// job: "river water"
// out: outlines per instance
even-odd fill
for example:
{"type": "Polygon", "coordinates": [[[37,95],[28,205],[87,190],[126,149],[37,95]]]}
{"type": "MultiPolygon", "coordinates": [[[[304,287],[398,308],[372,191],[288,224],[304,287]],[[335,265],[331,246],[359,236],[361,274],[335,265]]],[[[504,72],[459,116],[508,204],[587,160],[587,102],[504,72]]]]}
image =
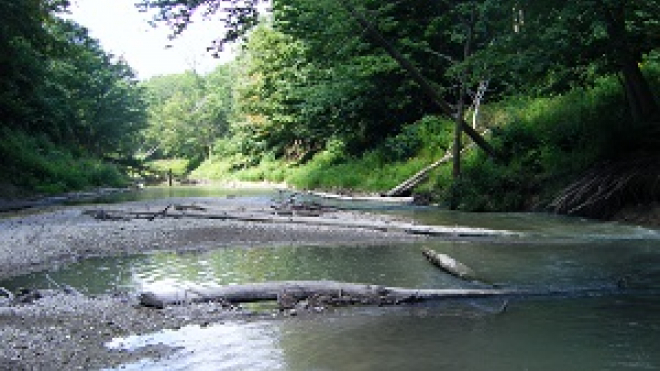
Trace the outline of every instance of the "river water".
{"type": "MultiPolygon", "coordinates": [[[[413,244],[374,246],[280,246],[253,248],[246,246],[201,252],[165,252],[124,257],[90,259],[49,273],[51,278],[92,294],[121,290],[134,292],[161,287],[289,280],[322,279],[424,288],[453,288],[470,286],[431,267],[421,256],[420,247],[428,247],[451,256],[471,267],[483,281],[508,287],[609,289],[623,283],[628,289],[616,294],[512,300],[505,304],[499,299],[460,301],[397,307],[345,308],[310,316],[229,321],[202,328],[193,326],[146,335],[116,339],[107,347],[129,350],[156,344],[166,344],[180,349],[170,360],[144,360],[121,369],[135,370],[660,370],[660,230],[538,214],[470,214],[423,208],[361,204],[356,206],[373,211],[412,217],[425,224],[488,228],[522,232],[523,237],[497,237],[484,241],[449,242],[437,240],[413,244]]],[[[233,191],[176,189],[145,192],[141,197],[200,196],[225,195],[233,191]]],[[[49,281],[44,273],[20,277],[2,285],[45,287],[49,281]]],[[[261,190],[241,195],[253,202],[268,202],[272,194],[261,190]]]]}

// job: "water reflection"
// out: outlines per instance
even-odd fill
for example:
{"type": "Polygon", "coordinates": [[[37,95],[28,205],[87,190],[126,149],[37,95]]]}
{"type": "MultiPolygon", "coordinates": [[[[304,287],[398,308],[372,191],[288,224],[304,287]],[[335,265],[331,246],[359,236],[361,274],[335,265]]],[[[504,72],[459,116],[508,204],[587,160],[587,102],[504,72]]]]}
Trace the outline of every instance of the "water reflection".
{"type": "MultiPolygon", "coordinates": [[[[132,370],[429,370],[643,370],[660,369],[660,344],[656,341],[660,327],[660,297],[642,295],[518,301],[510,302],[505,312],[499,313],[500,301],[464,301],[394,308],[347,308],[315,316],[283,319],[226,322],[203,328],[193,326],[174,331],[169,330],[144,336],[117,339],[107,346],[127,351],[151,345],[164,344],[179,349],[172,357],[164,360],[146,360],[122,368],[132,370]]],[[[144,289],[163,287],[290,280],[322,279],[427,288],[460,287],[467,284],[443,273],[427,263],[420,253],[421,247],[428,247],[451,256],[471,267],[482,280],[502,285],[523,287],[586,288],[612,287],[622,282],[633,288],[660,288],[660,233],[656,230],[609,223],[594,223],[578,219],[526,214],[468,214],[388,205],[387,212],[413,217],[425,223],[526,231],[528,238],[456,242],[432,241],[411,245],[317,247],[312,246],[256,248],[242,247],[187,253],[161,252],[145,255],[90,259],[49,272],[54,280],[93,294],[119,290],[138,292],[144,289]]],[[[48,287],[50,280],[42,273],[17,278],[0,285],[12,289],[19,287],[48,287]]],[[[269,196],[256,194],[248,200],[266,203],[269,196]]]]}
{"type": "Polygon", "coordinates": [[[193,326],[177,331],[166,331],[145,336],[117,339],[108,345],[113,348],[129,350],[160,343],[181,349],[171,358],[159,361],[148,360],[121,368],[131,370],[287,370],[291,371],[320,370],[475,370],[501,371],[530,369],[543,371],[566,370],[647,370],[660,368],[660,347],[655,338],[660,325],[660,302],[656,296],[630,298],[584,298],[580,299],[524,301],[512,303],[505,313],[484,312],[480,308],[464,303],[451,303],[428,307],[372,308],[350,308],[314,317],[246,322],[229,322],[203,328],[193,326]]]}
{"type": "Polygon", "coordinates": [[[11,291],[21,287],[47,288],[52,284],[46,274],[57,282],[70,285],[90,294],[100,294],[117,290],[135,292],[163,287],[184,287],[211,284],[227,284],[281,280],[332,280],[381,284],[382,285],[426,288],[465,287],[466,283],[442,273],[429,264],[421,255],[421,247],[428,247],[447,254],[471,267],[482,281],[506,286],[567,288],[574,287],[590,288],[609,287],[622,283],[637,288],[660,288],[660,256],[656,241],[626,241],[588,242],[564,244],[504,244],[484,242],[465,243],[436,241],[410,245],[321,247],[315,246],[285,246],[265,248],[226,248],[203,252],[160,252],[144,255],[89,259],[49,272],[34,273],[0,283],[11,291]]]}
{"type": "MultiPolygon", "coordinates": [[[[91,294],[98,294],[116,290],[138,291],[165,286],[182,286],[209,284],[225,284],[282,280],[332,280],[373,283],[394,286],[427,287],[448,287],[457,285],[456,279],[440,273],[424,260],[418,246],[412,245],[397,246],[363,246],[317,247],[312,246],[292,247],[288,246],[265,248],[228,248],[204,252],[189,252],[185,253],[161,252],[151,254],[110,258],[92,258],[48,273],[55,281],[73,286],[91,294]]],[[[47,287],[50,283],[44,273],[35,273],[10,280],[2,284],[9,289],[21,287],[47,287]]]]}

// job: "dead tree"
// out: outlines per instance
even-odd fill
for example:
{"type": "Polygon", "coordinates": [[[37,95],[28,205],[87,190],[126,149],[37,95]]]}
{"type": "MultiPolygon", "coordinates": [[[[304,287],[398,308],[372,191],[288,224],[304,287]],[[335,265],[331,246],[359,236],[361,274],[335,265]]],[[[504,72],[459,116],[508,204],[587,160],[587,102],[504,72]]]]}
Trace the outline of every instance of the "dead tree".
{"type": "Polygon", "coordinates": [[[139,295],[140,305],[158,308],[174,305],[181,305],[205,302],[220,302],[224,304],[232,304],[267,301],[277,302],[285,297],[289,307],[294,301],[311,300],[320,300],[330,304],[335,303],[351,305],[393,305],[436,300],[459,299],[496,298],[505,299],[544,296],[587,296],[618,292],[623,289],[617,287],[592,289],[545,289],[488,288],[430,289],[417,289],[332,281],[276,281],[269,282],[173,289],[168,291],[144,292],[139,295]]]}

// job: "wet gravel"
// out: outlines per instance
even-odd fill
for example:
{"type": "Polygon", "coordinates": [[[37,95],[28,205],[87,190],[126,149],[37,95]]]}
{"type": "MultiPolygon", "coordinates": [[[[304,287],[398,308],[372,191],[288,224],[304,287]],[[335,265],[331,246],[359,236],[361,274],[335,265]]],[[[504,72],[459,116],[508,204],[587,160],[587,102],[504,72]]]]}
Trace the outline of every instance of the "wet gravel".
{"type": "MultiPolygon", "coordinates": [[[[248,222],[235,220],[180,219],[164,218],[113,221],[93,219],[85,210],[103,209],[160,211],[170,204],[200,205],[218,212],[237,212],[258,215],[271,215],[269,205],[245,203],[242,199],[220,198],[182,198],[97,206],[80,206],[64,207],[23,215],[5,215],[0,221],[0,279],[50,268],[95,256],[112,256],[160,250],[201,250],[235,246],[255,246],[303,244],[348,244],[395,243],[416,241],[423,237],[403,233],[363,229],[281,223],[248,222]]],[[[43,298],[23,303],[0,296],[0,370],[91,370],[109,368],[147,358],[167,357],[175,351],[164,346],[144,348],[133,352],[109,349],[104,345],[114,338],[176,328],[191,324],[206,325],[238,317],[245,318],[255,314],[210,303],[166,308],[162,310],[140,307],[135,298],[122,293],[92,297],[47,290],[41,291],[43,298]]],[[[343,220],[347,219],[381,221],[387,217],[364,213],[337,210],[331,217],[343,220]]]]}

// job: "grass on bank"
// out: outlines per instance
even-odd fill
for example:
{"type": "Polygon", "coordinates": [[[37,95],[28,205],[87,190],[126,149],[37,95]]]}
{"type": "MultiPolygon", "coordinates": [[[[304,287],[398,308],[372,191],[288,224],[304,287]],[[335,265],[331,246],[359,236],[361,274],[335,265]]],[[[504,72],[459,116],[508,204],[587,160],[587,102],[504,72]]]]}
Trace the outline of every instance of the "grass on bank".
{"type": "Polygon", "coordinates": [[[179,158],[173,159],[162,159],[150,161],[146,162],[145,165],[154,172],[158,174],[167,174],[170,170],[173,176],[177,178],[181,178],[186,176],[189,171],[189,162],[187,159],[179,158]]]}
{"type": "Polygon", "coordinates": [[[346,154],[344,143],[338,140],[331,140],[326,144],[326,149],[318,153],[308,162],[300,165],[286,162],[271,155],[263,156],[254,166],[244,166],[244,156],[228,153],[220,153],[205,162],[190,174],[191,178],[224,181],[266,181],[289,184],[301,189],[336,189],[366,192],[383,192],[397,185],[400,181],[409,177],[444,154],[451,132],[451,126],[444,119],[429,116],[410,126],[396,137],[390,138],[377,148],[360,156],[350,156],[346,154]]]}
{"type": "MultiPolygon", "coordinates": [[[[427,192],[438,202],[446,202],[454,191],[460,196],[460,209],[475,211],[525,210],[547,204],[556,193],[592,165],[634,150],[645,135],[644,127],[632,124],[620,82],[614,76],[598,79],[591,88],[578,88],[564,94],[545,98],[518,97],[490,104],[483,108],[482,119],[492,130],[489,141],[503,156],[498,162],[488,157],[480,150],[469,150],[462,158],[462,179],[456,183],[452,180],[450,163],[435,170],[428,181],[417,188],[417,192],[427,192]]],[[[190,177],[203,179],[283,182],[301,188],[343,189],[373,192],[383,192],[395,186],[424,167],[442,157],[452,141],[453,123],[437,117],[426,117],[376,148],[356,157],[346,156],[342,142],[331,140],[324,151],[317,154],[306,164],[294,165],[267,155],[247,166],[243,154],[218,153],[192,173],[190,177]],[[231,160],[241,156],[241,162],[231,160]]],[[[660,63],[651,63],[645,70],[656,90],[660,87],[660,63]]]]}

